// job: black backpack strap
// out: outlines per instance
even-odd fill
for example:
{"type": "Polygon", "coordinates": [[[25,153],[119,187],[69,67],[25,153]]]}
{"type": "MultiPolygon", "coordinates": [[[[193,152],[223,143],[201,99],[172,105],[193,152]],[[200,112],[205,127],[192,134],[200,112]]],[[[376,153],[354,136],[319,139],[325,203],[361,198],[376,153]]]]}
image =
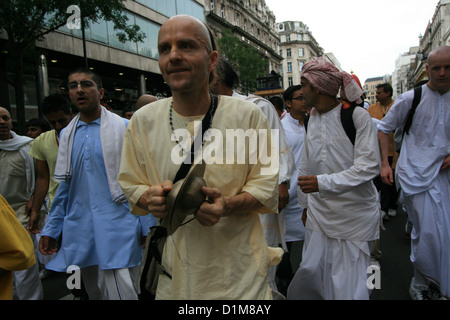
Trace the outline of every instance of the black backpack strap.
{"type": "MultiPolygon", "coordinates": [[[[348,137],[352,143],[354,145],[356,137],[356,129],[354,125],[353,119],[353,115],[354,109],[358,106],[354,104],[347,108],[344,108],[344,105],[341,109],[341,122],[344,129],[348,137]]],[[[306,133],[307,131],[307,127],[310,117],[309,113],[305,118],[304,121],[304,125],[306,133]]]]}
{"type": "Polygon", "coordinates": [[[355,144],[356,134],[356,129],[354,125],[353,118],[353,113],[357,105],[353,104],[349,107],[345,109],[343,105],[341,108],[341,119],[342,125],[348,137],[353,145],[355,144]]]}
{"type": "Polygon", "coordinates": [[[413,119],[415,112],[417,108],[420,103],[422,94],[422,85],[418,87],[414,88],[414,97],[411,109],[410,109],[407,120],[405,126],[403,130],[403,136],[405,133],[409,135],[409,130],[412,124],[413,119]]]}

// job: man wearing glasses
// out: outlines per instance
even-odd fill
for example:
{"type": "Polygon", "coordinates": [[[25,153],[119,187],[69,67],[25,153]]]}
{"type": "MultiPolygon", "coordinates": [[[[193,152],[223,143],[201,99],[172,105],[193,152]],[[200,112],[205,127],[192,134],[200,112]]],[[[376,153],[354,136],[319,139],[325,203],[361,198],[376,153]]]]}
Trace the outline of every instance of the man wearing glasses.
{"type": "Polygon", "coordinates": [[[118,184],[117,179],[122,142],[128,120],[115,115],[99,104],[104,94],[101,78],[91,71],[84,69],[77,69],[69,74],[68,81],[69,97],[79,112],[61,133],[56,166],[54,176],[60,183],[50,212],[48,221],[43,230],[40,242],[40,250],[44,255],[59,251],[45,268],[59,272],[66,272],[71,265],[81,269],[81,276],[90,300],[103,299],[113,300],[124,299],[137,299],[137,282],[139,278],[139,266],[142,256],[141,237],[144,224],[139,217],[130,214],[129,206],[118,184]],[[58,251],[57,242],[63,233],[61,245],[58,251]]]}
{"type": "Polygon", "coordinates": [[[296,271],[301,260],[303,244],[305,237],[305,228],[302,221],[303,208],[299,208],[298,197],[298,187],[296,183],[298,176],[305,132],[304,122],[307,111],[306,103],[303,97],[301,85],[292,85],[282,95],[289,112],[281,121],[282,126],[285,133],[287,142],[294,156],[295,162],[295,170],[290,181],[294,181],[289,188],[289,201],[287,205],[284,209],[284,216],[286,228],[285,237],[285,242],[288,250],[283,257],[283,259],[278,268],[277,275],[279,280],[278,285],[280,292],[286,295],[288,286],[296,271]]]}

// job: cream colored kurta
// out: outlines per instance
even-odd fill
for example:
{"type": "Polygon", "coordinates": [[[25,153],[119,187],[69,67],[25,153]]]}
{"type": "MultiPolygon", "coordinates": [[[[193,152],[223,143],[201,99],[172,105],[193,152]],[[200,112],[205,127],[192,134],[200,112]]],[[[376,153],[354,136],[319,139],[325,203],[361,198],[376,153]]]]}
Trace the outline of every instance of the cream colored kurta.
{"type": "Polygon", "coordinates": [[[17,218],[16,214],[12,208],[2,195],[0,195],[0,268],[11,272],[8,273],[0,277],[0,300],[12,300],[13,296],[13,276],[12,271],[17,271],[28,269],[36,263],[33,245],[33,243],[30,236],[17,218]]]}
{"type": "MultiPolygon", "coordinates": [[[[34,175],[34,168],[28,172],[27,168],[27,160],[24,159],[24,154],[26,155],[29,151],[33,142],[32,140],[15,151],[10,151],[0,150],[0,193],[8,202],[15,212],[20,222],[24,225],[28,222],[29,218],[25,212],[27,204],[34,189],[34,180],[33,183],[31,175],[34,175]],[[22,155],[20,149],[25,149],[22,155]]],[[[28,160],[28,162],[32,162],[32,160],[28,160]]]]}
{"type": "MultiPolygon", "coordinates": [[[[194,220],[178,228],[176,232],[167,238],[163,256],[163,266],[172,275],[173,281],[165,276],[160,276],[156,299],[271,299],[271,294],[267,274],[271,261],[258,215],[259,210],[243,215],[234,215],[222,218],[214,227],[204,227],[194,220]]],[[[255,133],[266,131],[270,139],[270,128],[266,118],[258,107],[252,103],[235,98],[221,96],[212,125],[212,135],[204,146],[204,158],[209,161],[204,176],[208,187],[218,188],[224,196],[232,196],[242,192],[248,192],[263,204],[267,212],[277,210],[278,165],[262,165],[260,161],[253,163],[249,160],[250,139],[246,139],[244,149],[238,148],[235,142],[235,149],[245,153],[244,164],[236,164],[237,156],[232,164],[226,148],[226,129],[241,129],[245,132],[252,127],[255,133]],[[220,133],[222,134],[222,144],[211,143],[219,141],[220,133]],[[217,148],[215,153],[210,150],[217,148]]],[[[136,112],[128,126],[124,141],[119,181],[134,214],[146,214],[147,212],[135,206],[142,194],[152,185],[158,184],[166,180],[173,180],[180,165],[174,161],[179,150],[176,142],[171,140],[172,131],[169,122],[169,110],[172,99],[168,98],[148,105],[136,112]]],[[[174,129],[193,128],[192,123],[201,119],[183,117],[173,112],[174,129]]]]}

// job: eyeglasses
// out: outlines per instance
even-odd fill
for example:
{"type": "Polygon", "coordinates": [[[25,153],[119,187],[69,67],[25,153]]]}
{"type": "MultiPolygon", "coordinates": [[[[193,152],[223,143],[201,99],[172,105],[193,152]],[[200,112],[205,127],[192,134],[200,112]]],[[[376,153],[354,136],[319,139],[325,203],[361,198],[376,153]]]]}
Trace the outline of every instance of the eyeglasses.
{"type": "Polygon", "coordinates": [[[292,98],[292,100],[304,101],[302,100],[304,100],[304,97],[302,96],[298,96],[300,97],[292,98]]]}
{"type": "Polygon", "coordinates": [[[73,81],[68,83],[68,88],[71,89],[77,89],[79,85],[80,86],[84,89],[90,88],[96,85],[94,82],[87,80],[82,80],[84,81],[76,82],[78,81],[73,81]]]}

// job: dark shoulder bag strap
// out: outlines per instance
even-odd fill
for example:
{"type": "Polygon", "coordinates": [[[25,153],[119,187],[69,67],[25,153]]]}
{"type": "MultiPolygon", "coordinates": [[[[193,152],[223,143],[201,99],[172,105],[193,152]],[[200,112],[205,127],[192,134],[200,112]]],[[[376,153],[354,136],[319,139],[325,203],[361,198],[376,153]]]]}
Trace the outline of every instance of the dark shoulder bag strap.
{"type": "Polygon", "coordinates": [[[179,169],[173,182],[174,184],[178,181],[185,178],[190,169],[191,166],[194,161],[195,152],[194,147],[201,147],[202,142],[205,132],[209,129],[212,117],[213,117],[217,107],[218,98],[215,94],[211,96],[212,101],[209,109],[202,121],[202,132],[197,134],[195,138],[195,142],[191,144],[190,161],[184,161],[179,169]]]}

